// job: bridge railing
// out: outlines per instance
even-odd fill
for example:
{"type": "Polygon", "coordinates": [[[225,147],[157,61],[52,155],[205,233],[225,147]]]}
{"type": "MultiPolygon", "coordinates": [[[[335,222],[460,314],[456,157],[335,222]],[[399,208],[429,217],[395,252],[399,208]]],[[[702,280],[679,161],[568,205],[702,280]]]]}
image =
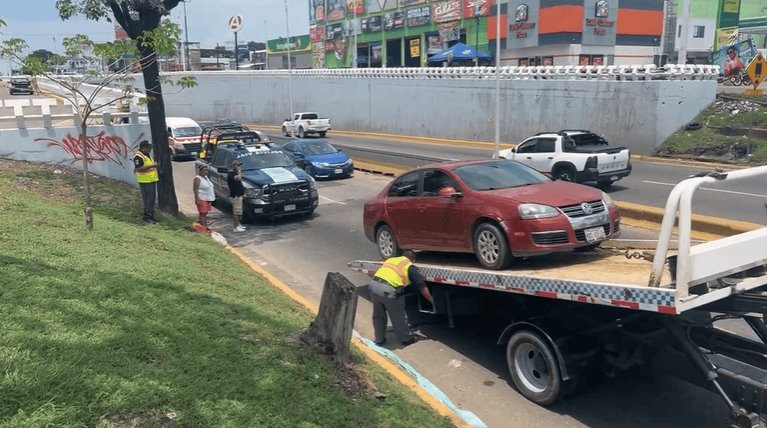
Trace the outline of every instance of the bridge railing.
{"type": "MultiPolygon", "coordinates": [[[[720,68],[716,65],[688,65],[668,64],[660,68],[652,64],[640,64],[638,65],[577,66],[538,66],[524,67],[508,66],[498,67],[499,78],[505,80],[612,80],[629,81],[652,80],[716,80],[720,73],[720,68]]],[[[363,78],[370,79],[495,79],[496,67],[440,67],[418,68],[371,68],[319,69],[232,71],[176,72],[168,75],[198,74],[203,75],[213,74],[224,75],[247,75],[284,78],[289,76],[331,79],[363,78]]]]}

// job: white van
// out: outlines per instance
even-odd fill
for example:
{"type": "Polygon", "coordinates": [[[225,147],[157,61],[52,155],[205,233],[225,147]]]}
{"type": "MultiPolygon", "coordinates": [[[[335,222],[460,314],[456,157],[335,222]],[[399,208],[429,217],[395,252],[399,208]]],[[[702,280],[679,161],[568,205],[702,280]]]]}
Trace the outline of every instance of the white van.
{"type": "Polygon", "coordinates": [[[171,157],[174,161],[180,158],[190,158],[195,159],[201,150],[201,136],[202,130],[199,124],[191,118],[179,117],[166,117],[166,122],[169,141],[168,141],[171,152],[171,157]]]}

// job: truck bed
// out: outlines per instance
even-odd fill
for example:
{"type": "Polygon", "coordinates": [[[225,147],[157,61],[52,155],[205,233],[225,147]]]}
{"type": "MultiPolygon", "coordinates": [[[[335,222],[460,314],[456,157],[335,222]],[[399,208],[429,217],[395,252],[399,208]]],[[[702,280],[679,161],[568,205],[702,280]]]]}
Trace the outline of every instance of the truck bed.
{"type": "MultiPolygon", "coordinates": [[[[509,270],[496,271],[479,268],[472,255],[430,254],[419,254],[417,265],[427,281],[442,284],[495,290],[541,297],[569,300],[585,303],[600,304],[670,314],[680,313],[675,304],[675,293],[668,268],[664,268],[660,287],[649,287],[649,278],[653,263],[642,258],[629,258],[615,251],[599,249],[589,252],[564,252],[517,261],[509,270]]],[[[380,265],[380,261],[358,261],[350,262],[349,267],[354,270],[372,275],[380,265]]]]}

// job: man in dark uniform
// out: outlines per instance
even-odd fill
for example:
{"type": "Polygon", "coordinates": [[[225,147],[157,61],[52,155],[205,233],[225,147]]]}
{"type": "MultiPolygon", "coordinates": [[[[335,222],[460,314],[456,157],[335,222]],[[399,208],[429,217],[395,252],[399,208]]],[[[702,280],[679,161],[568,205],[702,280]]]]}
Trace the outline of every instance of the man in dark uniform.
{"type": "Polygon", "coordinates": [[[416,254],[407,249],[402,256],[388,258],[374,275],[373,280],[369,287],[374,310],[372,316],[376,345],[381,346],[386,342],[387,315],[391,320],[397,340],[405,347],[415,342],[416,338],[410,334],[404,300],[404,288],[413,283],[425,298],[433,304],[433,299],[422,276],[413,262],[416,254]]]}

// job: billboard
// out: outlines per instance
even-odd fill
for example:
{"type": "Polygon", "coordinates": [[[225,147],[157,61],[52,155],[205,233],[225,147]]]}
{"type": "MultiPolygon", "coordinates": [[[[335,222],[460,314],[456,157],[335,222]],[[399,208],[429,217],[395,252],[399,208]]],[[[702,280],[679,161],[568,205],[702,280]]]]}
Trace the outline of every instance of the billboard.
{"type": "Polygon", "coordinates": [[[447,0],[432,4],[432,21],[435,23],[443,23],[462,19],[461,18],[462,7],[461,0],[447,0]]]}
{"type": "Polygon", "coordinates": [[[309,0],[309,13],[310,11],[309,20],[310,24],[313,24],[325,20],[325,11],[326,7],[325,4],[325,0],[309,0]]]}
{"type": "Polygon", "coordinates": [[[744,70],[756,54],[756,49],[752,38],[747,40],[733,45],[723,47],[713,54],[712,64],[720,66],[725,77],[729,77],[744,70]]]}
{"type": "Polygon", "coordinates": [[[431,22],[431,12],[429,6],[422,6],[408,9],[405,11],[405,15],[406,23],[407,27],[414,27],[424,25],[429,25],[431,22]]]}

